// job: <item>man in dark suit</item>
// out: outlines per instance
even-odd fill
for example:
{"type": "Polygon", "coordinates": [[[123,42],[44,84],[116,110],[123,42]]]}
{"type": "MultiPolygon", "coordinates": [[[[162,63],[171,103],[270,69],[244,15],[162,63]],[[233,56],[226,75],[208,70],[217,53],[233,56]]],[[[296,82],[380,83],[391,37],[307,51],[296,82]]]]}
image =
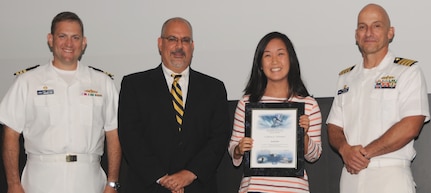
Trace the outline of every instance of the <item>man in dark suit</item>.
{"type": "Polygon", "coordinates": [[[153,69],[128,75],[123,78],[121,86],[119,105],[119,134],[128,170],[128,178],[123,187],[126,192],[165,193],[217,193],[216,174],[216,169],[227,147],[230,131],[227,96],[223,82],[194,70],[190,68],[194,47],[192,28],[189,22],[182,18],[172,18],[163,23],[161,35],[158,39],[158,46],[162,61],[160,65],[153,69]],[[178,79],[174,78],[172,74],[182,76],[178,79]],[[175,94],[170,93],[173,88],[175,94]]]}

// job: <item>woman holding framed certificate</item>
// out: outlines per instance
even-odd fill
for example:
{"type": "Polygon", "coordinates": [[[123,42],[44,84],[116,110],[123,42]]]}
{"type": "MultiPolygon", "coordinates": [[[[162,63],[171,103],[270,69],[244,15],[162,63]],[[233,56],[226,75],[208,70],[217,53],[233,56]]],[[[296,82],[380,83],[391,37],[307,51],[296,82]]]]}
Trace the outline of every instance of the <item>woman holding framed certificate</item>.
{"type": "Polygon", "coordinates": [[[239,193],[256,192],[309,192],[308,177],[303,167],[302,161],[314,162],[318,160],[322,151],[321,142],[321,124],[322,120],[319,106],[316,100],[311,97],[301,79],[299,63],[292,43],[286,35],[278,32],[271,32],[261,39],[256,49],[249,81],[244,91],[244,95],[238,103],[235,114],[232,134],[228,150],[235,166],[239,166],[243,161],[245,165],[244,176],[239,188],[239,193]],[[293,170],[296,172],[279,172],[293,170]],[[299,106],[302,108],[289,108],[299,106]]]}

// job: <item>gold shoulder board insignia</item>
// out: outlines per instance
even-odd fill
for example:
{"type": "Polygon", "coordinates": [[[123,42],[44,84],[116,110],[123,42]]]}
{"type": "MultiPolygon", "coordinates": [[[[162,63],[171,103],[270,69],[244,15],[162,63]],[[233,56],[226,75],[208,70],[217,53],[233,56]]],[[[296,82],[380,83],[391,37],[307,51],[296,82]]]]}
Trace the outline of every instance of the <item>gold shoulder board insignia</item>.
{"type": "Polygon", "coordinates": [[[417,62],[419,62],[414,60],[404,58],[396,57],[394,61],[394,63],[406,66],[410,66],[409,67],[416,63],[417,62]]]}
{"type": "Polygon", "coordinates": [[[30,67],[25,69],[14,73],[14,77],[15,76],[22,74],[26,72],[34,69],[40,66],[41,65],[36,65],[32,67],[30,67]]]}
{"type": "Polygon", "coordinates": [[[107,75],[108,75],[112,80],[114,75],[108,72],[106,72],[100,69],[90,66],[88,67],[91,68],[95,70],[103,73],[107,75]]]}
{"type": "Polygon", "coordinates": [[[342,75],[348,72],[349,72],[354,69],[355,65],[353,66],[352,66],[343,70],[338,74],[341,75],[342,75]]]}

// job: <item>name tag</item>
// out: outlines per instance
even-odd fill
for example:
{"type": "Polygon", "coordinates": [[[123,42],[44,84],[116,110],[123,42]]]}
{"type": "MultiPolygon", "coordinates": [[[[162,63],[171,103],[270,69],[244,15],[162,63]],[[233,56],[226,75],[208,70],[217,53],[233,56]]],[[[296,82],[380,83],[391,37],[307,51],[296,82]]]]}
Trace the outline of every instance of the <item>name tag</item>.
{"type": "Polygon", "coordinates": [[[37,95],[50,95],[54,94],[54,90],[52,89],[48,90],[37,90],[37,95]]]}
{"type": "Polygon", "coordinates": [[[342,93],[347,93],[349,91],[349,87],[346,85],[344,85],[343,89],[341,89],[337,91],[337,95],[344,94],[342,93]]]}

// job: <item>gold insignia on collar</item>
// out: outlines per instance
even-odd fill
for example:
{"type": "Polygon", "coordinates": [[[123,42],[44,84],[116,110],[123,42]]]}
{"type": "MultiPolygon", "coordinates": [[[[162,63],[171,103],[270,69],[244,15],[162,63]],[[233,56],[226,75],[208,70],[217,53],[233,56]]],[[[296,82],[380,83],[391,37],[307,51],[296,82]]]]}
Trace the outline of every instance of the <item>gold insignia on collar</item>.
{"type": "Polygon", "coordinates": [[[419,62],[414,60],[404,58],[396,57],[394,61],[394,63],[406,66],[411,66],[417,62],[419,62]]]}
{"type": "Polygon", "coordinates": [[[100,69],[90,66],[88,66],[88,67],[100,72],[101,72],[107,75],[108,75],[112,80],[114,75],[108,72],[106,72],[100,69]]]}
{"type": "Polygon", "coordinates": [[[342,75],[348,72],[349,72],[354,69],[355,65],[353,66],[352,66],[343,70],[338,74],[341,75],[342,75]]]}
{"type": "Polygon", "coordinates": [[[34,69],[40,66],[41,65],[36,65],[32,67],[30,67],[25,69],[14,73],[14,76],[22,74],[26,72],[34,69]]]}

